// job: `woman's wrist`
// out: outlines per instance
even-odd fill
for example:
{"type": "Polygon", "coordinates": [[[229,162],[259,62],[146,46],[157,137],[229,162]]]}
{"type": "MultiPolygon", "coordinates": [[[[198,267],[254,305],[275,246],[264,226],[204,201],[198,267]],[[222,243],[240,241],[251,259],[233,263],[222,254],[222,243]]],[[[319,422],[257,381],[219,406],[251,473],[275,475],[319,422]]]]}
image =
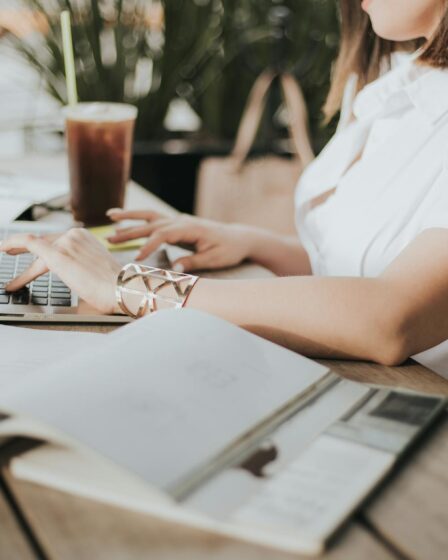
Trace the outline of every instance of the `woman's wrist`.
{"type": "Polygon", "coordinates": [[[248,239],[248,258],[255,263],[267,268],[276,274],[281,276],[302,275],[307,275],[311,274],[311,268],[309,258],[307,253],[296,236],[289,236],[283,235],[260,228],[248,227],[247,233],[248,239]]]}
{"type": "Polygon", "coordinates": [[[257,263],[263,258],[266,252],[266,243],[269,242],[272,235],[269,231],[253,226],[245,226],[237,225],[241,230],[242,235],[246,244],[246,251],[247,259],[257,263]]]}
{"type": "Polygon", "coordinates": [[[278,255],[284,251],[286,244],[290,241],[285,236],[260,228],[249,228],[248,237],[249,259],[256,263],[266,267],[271,268],[271,262],[278,260],[278,255]]]}

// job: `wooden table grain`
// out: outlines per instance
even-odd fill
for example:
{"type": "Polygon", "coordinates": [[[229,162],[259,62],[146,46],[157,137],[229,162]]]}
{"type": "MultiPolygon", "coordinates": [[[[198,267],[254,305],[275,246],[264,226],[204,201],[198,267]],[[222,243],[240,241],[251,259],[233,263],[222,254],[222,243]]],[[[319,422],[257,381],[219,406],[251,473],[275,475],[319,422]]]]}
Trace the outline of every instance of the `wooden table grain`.
{"type": "MultiPolygon", "coordinates": [[[[0,560],[11,560],[32,558],[113,560],[117,559],[186,560],[216,559],[221,560],[287,560],[298,557],[158,520],[149,516],[104,504],[12,478],[4,469],[2,482],[4,492],[0,494],[0,560]]],[[[446,413],[436,427],[428,433],[389,478],[334,538],[326,554],[321,557],[326,560],[445,560],[448,555],[448,415],[446,413]]],[[[320,360],[335,372],[346,378],[370,384],[402,387],[430,393],[448,395],[448,382],[412,360],[402,366],[393,368],[358,362],[320,360]]],[[[129,190],[127,202],[128,207],[154,207],[166,213],[174,211],[134,184],[129,190]]],[[[269,276],[269,272],[252,264],[218,274],[228,278],[269,276]]],[[[114,327],[97,325],[82,326],[56,325],[51,328],[86,330],[107,333],[114,327]]],[[[29,162],[27,168],[33,170],[43,168],[53,176],[56,169],[63,169],[59,160],[50,169],[40,161],[29,162]]],[[[48,328],[48,325],[21,325],[36,328],[48,328]]],[[[50,216],[50,220],[65,220],[63,216],[50,216]]]]}
{"type": "MultiPolygon", "coordinates": [[[[165,522],[153,517],[107,505],[38,486],[34,484],[16,481],[6,477],[20,505],[48,558],[71,560],[85,559],[104,560],[142,559],[159,560],[293,560],[301,560],[301,556],[288,554],[179,525],[165,522]]],[[[329,560],[391,560],[397,558],[388,548],[359,523],[352,522],[341,533],[325,558],[329,560]]]]}
{"type": "Polygon", "coordinates": [[[23,529],[20,525],[15,512],[10,503],[6,498],[3,487],[0,490],[0,559],[5,560],[9,559],[20,560],[33,560],[35,555],[28,540],[24,533],[23,529]]]}

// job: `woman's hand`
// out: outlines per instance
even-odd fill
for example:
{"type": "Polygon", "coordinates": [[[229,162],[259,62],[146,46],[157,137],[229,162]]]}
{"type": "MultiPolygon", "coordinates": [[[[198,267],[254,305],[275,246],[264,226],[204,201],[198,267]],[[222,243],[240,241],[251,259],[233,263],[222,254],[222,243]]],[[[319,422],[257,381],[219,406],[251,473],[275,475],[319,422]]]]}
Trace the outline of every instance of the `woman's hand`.
{"type": "Polygon", "coordinates": [[[27,252],[34,254],[37,258],[26,271],[11,281],[6,287],[6,291],[16,291],[23,287],[39,276],[50,270],[56,274],[75,292],[83,299],[102,313],[109,314],[120,312],[116,302],[115,291],[117,277],[121,267],[110,255],[106,249],[86,230],[78,228],[69,231],[59,236],[38,237],[30,234],[19,234],[11,237],[0,244],[0,251],[10,254],[16,254],[27,252]]]}
{"type": "Polygon", "coordinates": [[[139,238],[148,237],[147,242],[142,248],[136,260],[142,260],[158,249],[162,243],[190,245],[194,248],[195,254],[178,259],[173,265],[173,269],[178,272],[185,272],[201,269],[216,269],[234,266],[251,257],[252,249],[257,235],[256,230],[247,226],[234,224],[225,224],[182,214],[177,217],[171,218],[153,211],[125,211],[114,209],[108,212],[109,218],[116,222],[132,219],[139,220],[146,220],[147,224],[118,230],[115,234],[107,239],[112,243],[119,243],[139,238]]]}

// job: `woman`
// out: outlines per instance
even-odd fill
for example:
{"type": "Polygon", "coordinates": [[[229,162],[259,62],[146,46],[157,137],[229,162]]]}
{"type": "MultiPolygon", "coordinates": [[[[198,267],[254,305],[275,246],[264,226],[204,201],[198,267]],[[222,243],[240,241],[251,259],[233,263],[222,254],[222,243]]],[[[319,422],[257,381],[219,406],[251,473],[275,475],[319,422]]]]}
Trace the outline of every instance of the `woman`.
{"type": "MultiPolygon", "coordinates": [[[[132,218],[147,220],[147,225],[117,233],[112,242],[149,236],[140,256],[142,260],[164,242],[193,244],[197,250],[193,256],[180,259],[174,267],[179,271],[232,266],[248,258],[267,267],[283,278],[238,281],[200,280],[193,288],[185,306],[208,311],[309,356],[362,359],[393,365],[448,338],[448,3],[444,0],[362,0],[341,0],[343,41],[326,110],[329,117],[342,105],[342,118],[336,136],[304,174],[297,190],[296,209],[300,239],[285,238],[252,227],[219,224],[187,216],[172,220],[151,212],[126,212],[112,209],[109,214],[114,221],[132,218]],[[420,49],[389,71],[389,60],[401,58],[396,49],[420,49]]],[[[9,289],[15,291],[50,268],[83,298],[107,314],[119,311],[114,291],[120,267],[84,230],[72,230],[55,241],[18,235],[4,242],[0,249],[7,252],[29,250],[39,257],[33,266],[10,284],[9,289]]]]}

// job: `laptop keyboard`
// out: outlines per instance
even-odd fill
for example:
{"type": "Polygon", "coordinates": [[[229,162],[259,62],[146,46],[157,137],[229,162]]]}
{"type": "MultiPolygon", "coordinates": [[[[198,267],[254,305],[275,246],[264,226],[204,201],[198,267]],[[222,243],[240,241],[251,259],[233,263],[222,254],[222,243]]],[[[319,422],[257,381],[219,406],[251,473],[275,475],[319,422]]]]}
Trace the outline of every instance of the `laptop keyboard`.
{"type": "MultiPolygon", "coordinates": [[[[7,293],[5,289],[6,285],[14,278],[26,270],[36,258],[29,253],[14,256],[0,253],[0,305],[32,305],[62,307],[72,307],[72,297],[70,289],[58,276],[50,272],[43,275],[37,278],[23,289],[14,293],[7,293]]],[[[7,230],[0,228],[0,241],[8,236],[7,230]]],[[[21,233],[16,228],[12,233],[21,233]]]]}

